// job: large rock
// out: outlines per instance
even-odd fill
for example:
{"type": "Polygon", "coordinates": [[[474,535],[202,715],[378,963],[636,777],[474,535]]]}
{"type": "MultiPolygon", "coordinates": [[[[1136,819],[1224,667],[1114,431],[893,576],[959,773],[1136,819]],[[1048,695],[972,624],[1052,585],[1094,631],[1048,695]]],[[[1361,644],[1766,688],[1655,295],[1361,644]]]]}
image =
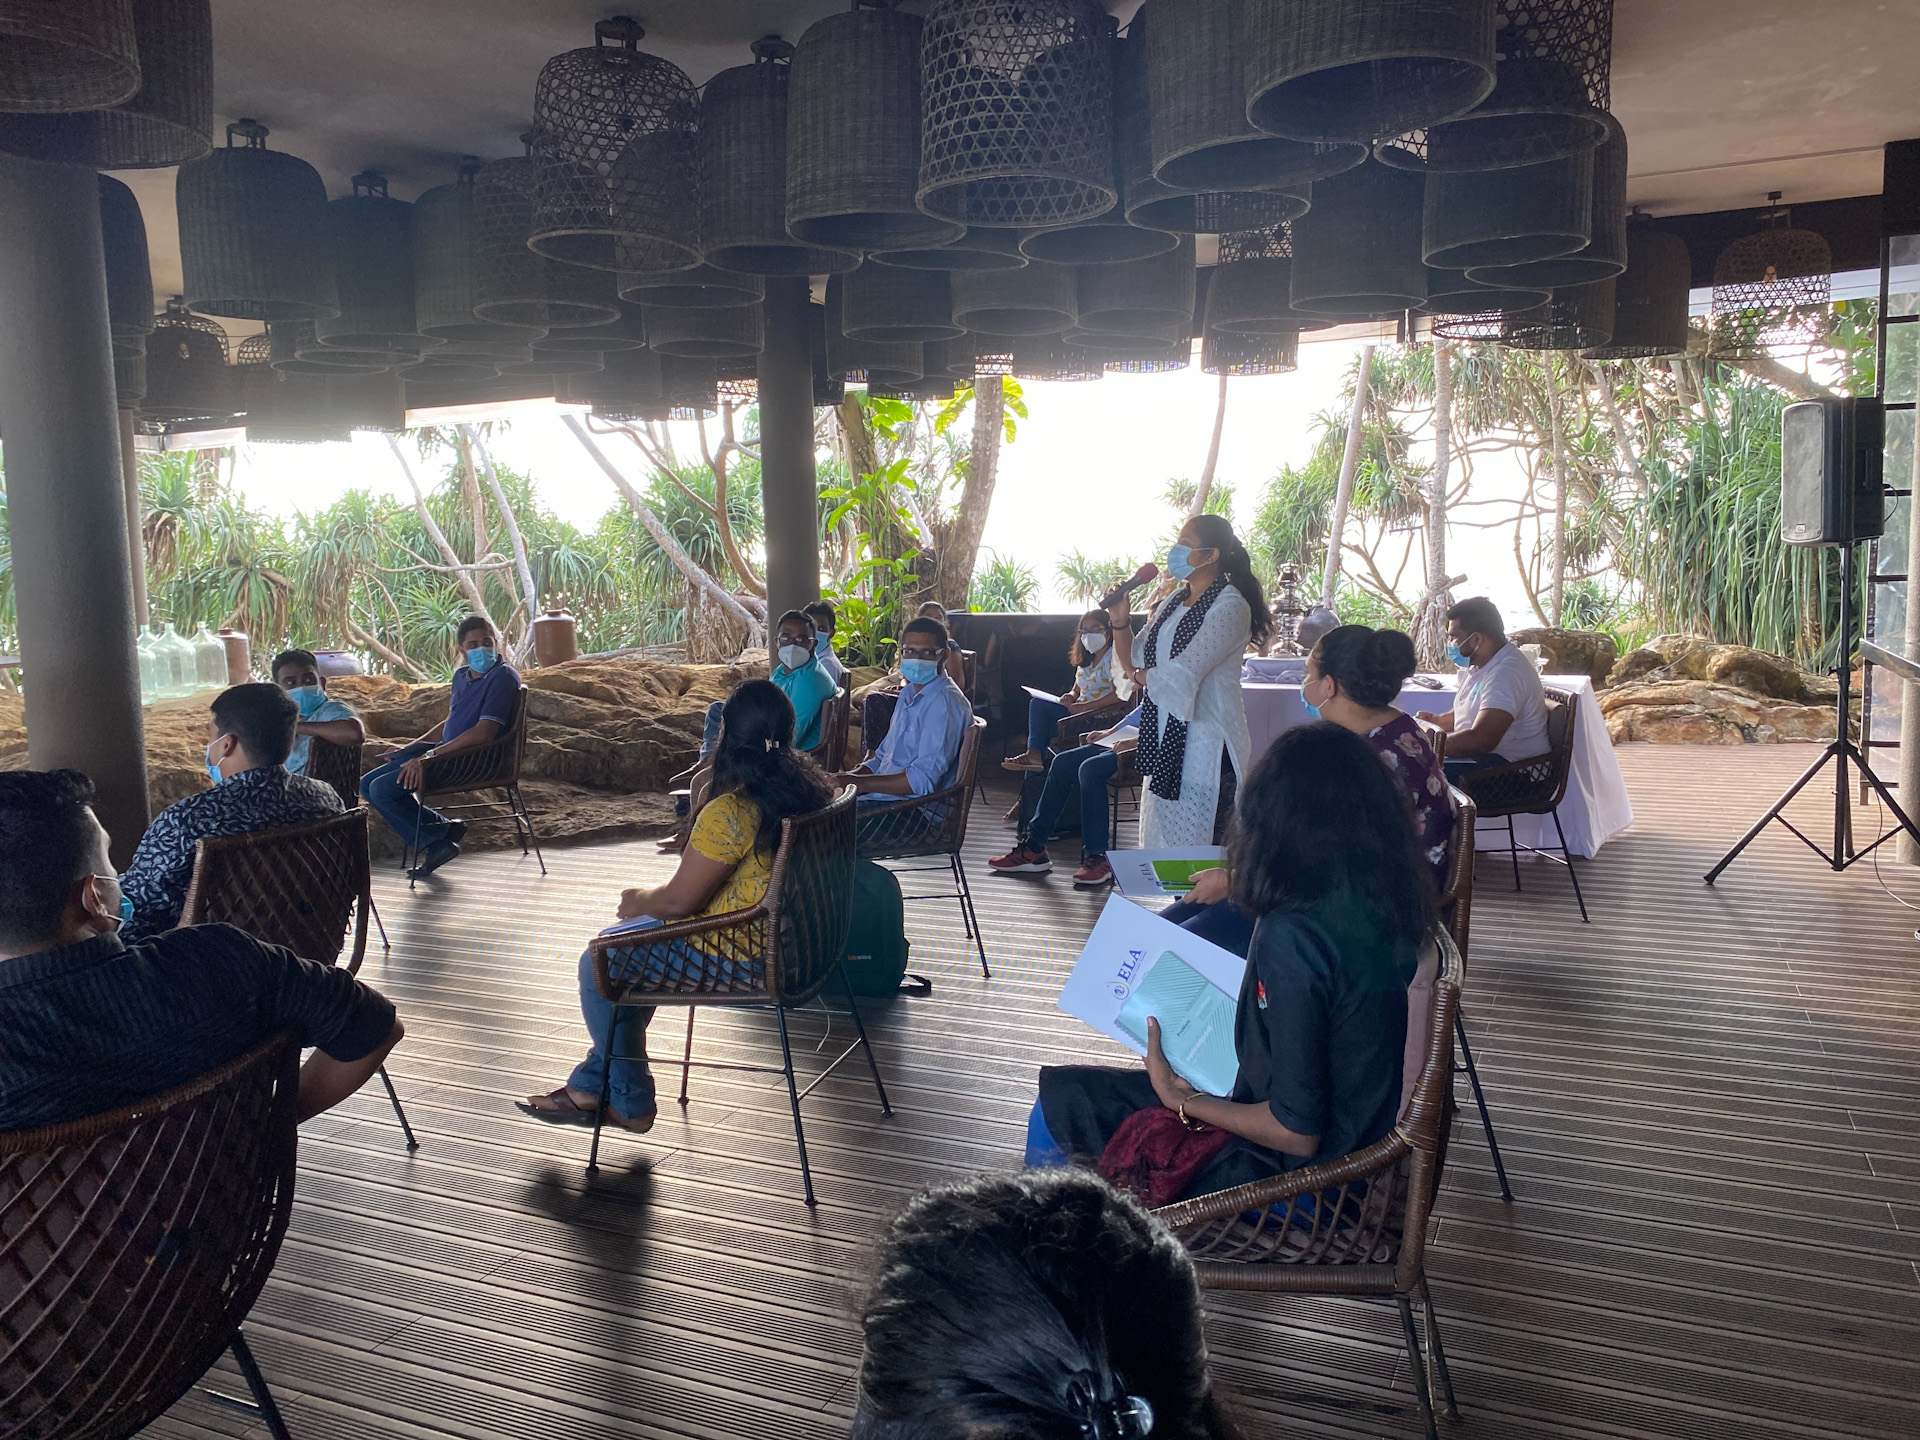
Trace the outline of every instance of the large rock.
{"type": "MultiPolygon", "coordinates": [[[[1663,743],[1727,745],[1831,740],[1835,736],[1837,707],[1780,700],[1701,680],[1658,680],[1613,686],[1599,693],[1598,700],[1613,742],[1644,741],[1663,743]]],[[[1857,732],[1857,709],[1852,724],[1857,732]]]]}
{"type": "Polygon", "coordinates": [[[1517,645],[1537,644],[1546,658],[1545,674],[1587,675],[1597,687],[1605,683],[1616,662],[1619,647],[1611,635],[1596,631],[1536,627],[1510,633],[1508,638],[1517,645]]]}
{"type": "Polygon", "coordinates": [[[1606,683],[1615,687],[1637,683],[1694,680],[1775,700],[1796,701],[1805,705],[1832,704],[1837,700],[1837,686],[1832,680],[1810,674],[1788,660],[1750,647],[1722,644],[1694,636],[1662,635],[1619,659],[1606,683]]]}

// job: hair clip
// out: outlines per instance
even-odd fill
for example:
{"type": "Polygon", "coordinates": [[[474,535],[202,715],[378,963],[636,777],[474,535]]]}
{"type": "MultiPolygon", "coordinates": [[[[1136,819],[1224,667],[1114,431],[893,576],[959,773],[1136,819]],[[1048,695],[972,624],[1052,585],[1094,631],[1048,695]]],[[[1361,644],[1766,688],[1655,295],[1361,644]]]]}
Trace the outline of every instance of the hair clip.
{"type": "Polygon", "coordinates": [[[1069,1400],[1081,1414],[1080,1427],[1084,1440],[1146,1440],[1154,1426],[1154,1412],[1149,1402],[1142,1396],[1125,1394],[1117,1374],[1114,1378],[1114,1390],[1123,1392],[1111,1400],[1100,1400],[1086,1380],[1077,1379],[1069,1386],[1069,1400]]]}

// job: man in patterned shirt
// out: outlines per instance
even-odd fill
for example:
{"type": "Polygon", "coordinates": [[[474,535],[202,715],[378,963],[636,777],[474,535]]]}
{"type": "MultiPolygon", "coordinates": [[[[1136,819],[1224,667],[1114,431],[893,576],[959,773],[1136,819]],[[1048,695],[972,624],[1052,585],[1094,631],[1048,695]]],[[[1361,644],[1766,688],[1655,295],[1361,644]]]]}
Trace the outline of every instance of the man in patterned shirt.
{"type": "Polygon", "coordinates": [[[342,802],[330,786],[286,770],[299,713],[296,703],[275,684],[245,684],[225,690],[212,702],[206,762],[214,787],[171,805],[152,821],[120,883],[132,911],[122,934],[135,941],[176,927],[191,879],[197,841],[204,836],[225,836],[295,826],[342,813],[342,802]]]}

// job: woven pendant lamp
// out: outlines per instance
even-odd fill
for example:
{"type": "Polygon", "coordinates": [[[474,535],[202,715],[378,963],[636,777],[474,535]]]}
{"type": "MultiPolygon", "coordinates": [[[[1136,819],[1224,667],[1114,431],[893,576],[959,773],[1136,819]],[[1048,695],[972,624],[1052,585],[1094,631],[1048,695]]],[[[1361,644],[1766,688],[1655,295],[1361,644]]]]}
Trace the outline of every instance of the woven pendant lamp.
{"type": "Polygon", "coordinates": [[[1153,230],[1131,222],[1124,211],[1117,207],[1105,215],[1078,225],[1029,232],[1021,241],[1021,251],[1030,259],[1060,264],[1101,265],[1124,263],[1170,252],[1178,246],[1180,236],[1168,231],[1153,230]]]}
{"type": "Polygon", "coordinates": [[[884,380],[902,383],[919,378],[925,373],[924,345],[917,342],[877,342],[852,339],[846,336],[842,324],[845,276],[830,276],[827,283],[825,309],[825,341],[827,370],[830,375],[847,380],[865,381],[877,375],[884,380]]]}
{"type": "Polygon", "coordinates": [[[663,419],[698,419],[711,417],[718,412],[717,383],[712,360],[670,356],[662,356],[664,409],[657,416],[663,419]]]}
{"type": "Polygon", "coordinates": [[[1545,305],[1509,317],[1501,341],[1509,348],[1531,350],[1583,350],[1605,346],[1612,337],[1615,281],[1610,278],[1596,283],[1557,290],[1545,305]]]}
{"type": "Polygon", "coordinates": [[[951,278],[944,272],[883,266],[863,266],[845,277],[841,291],[843,299],[842,326],[847,337],[861,340],[930,342],[950,339],[964,333],[964,327],[954,323],[951,278]]]}
{"type": "Polygon", "coordinates": [[[1610,77],[1614,0],[1500,0],[1496,46],[1500,57],[1494,90],[1468,114],[1433,127],[1425,136],[1425,163],[1431,169],[1449,171],[1481,170],[1544,162],[1604,142],[1593,113],[1610,109],[1610,77]]]}
{"type": "Polygon", "coordinates": [[[1420,176],[1372,162],[1315,184],[1313,209],[1291,223],[1293,258],[1290,293],[1292,308],[1312,315],[1358,318],[1418,306],[1426,297],[1426,268],[1421,259],[1421,201],[1423,186],[1420,176]]]}
{"type": "Polygon", "coordinates": [[[535,352],[565,353],[582,351],[602,354],[645,347],[648,341],[643,314],[638,304],[622,303],[618,317],[608,324],[573,328],[557,331],[530,342],[529,348],[535,352]]]}
{"type": "Polygon", "coordinates": [[[594,45],[564,52],[545,63],[536,85],[533,109],[536,163],[529,245],[539,254],[594,269],[667,268],[699,259],[693,141],[697,96],[691,81],[675,64],[637,49],[645,29],[628,17],[616,17],[596,23],[594,45]]]}
{"type": "Polygon", "coordinates": [[[331,423],[327,380],[320,376],[282,372],[271,367],[271,339],[263,333],[243,340],[237,352],[232,374],[238,407],[246,423],[248,443],[317,443],[328,440],[350,438],[350,432],[331,423]]]}
{"type": "Polygon", "coordinates": [[[1590,239],[1584,247],[1568,255],[1507,266],[1468,267],[1469,278],[1489,284],[1531,286],[1551,289],[1592,283],[1619,275],[1627,263],[1626,193],[1627,189],[1628,149],[1625,133],[1611,115],[1596,111],[1608,138],[1592,152],[1593,164],[1590,239]]]}
{"type": "Polygon", "coordinates": [[[1104,378],[1104,361],[1093,352],[1069,345],[1059,335],[1035,335],[1018,338],[1014,343],[1012,374],[1020,380],[1065,383],[1084,383],[1104,378]]]}
{"type": "Polygon", "coordinates": [[[474,318],[475,297],[475,179],[483,165],[471,155],[461,160],[456,182],[425,191],[414,204],[411,214],[411,244],[417,325],[422,334],[455,342],[520,344],[541,337],[545,326],[499,324],[474,318]]]}
{"type": "Polygon", "coordinates": [[[1189,368],[1192,362],[1190,343],[1164,357],[1152,355],[1137,355],[1118,359],[1110,358],[1104,363],[1107,374],[1156,374],[1171,373],[1189,368]]]}
{"type": "Polygon", "coordinates": [[[723,405],[739,408],[757,404],[758,391],[757,358],[753,356],[718,358],[714,363],[717,400],[723,405]]]}
{"type": "Polygon", "coordinates": [[[109,326],[115,353],[143,353],[146,336],[153,330],[155,305],[145,225],[136,197],[126,184],[105,175],[98,177],[105,265],[109,326]]]}
{"type": "Polygon", "coordinates": [[[1594,151],[1585,151],[1536,165],[1462,174],[1434,173],[1426,177],[1421,241],[1426,262],[1438,268],[1470,270],[1509,266],[1568,255],[1584,248],[1591,237],[1594,151]]]}
{"type": "Polygon", "coordinates": [[[1186,337],[1184,324],[1177,327],[1166,327],[1156,332],[1150,327],[1143,327],[1136,333],[1099,332],[1076,328],[1067,331],[1060,337],[1063,343],[1087,352],[1102,363],[1111,358],[1129,358],[1145,353],[1155,356],[1170,355],[1186,337]]]}
{"type": "Polygon", "coordinates": [[[405,384],[396,371],[372,373],[347,373],[328,377],[329,416],[335,426],[349,430],[363,430],[397,434],[406,430],[405,384]]]}
{"type": "Polygon", "coordinates": [[[601,371],[567,376],[561,383],[560,396],[575,403],[591,404],[599,414],[602,406],[635,409],[642,406],[658,406],[665,400],[663,358],[651,350],[619,351],[601,371]]]}
{"type": "Polygon", "coordinates": [[[699,307],[645,307],[646,326],[650,347],[662,355],[714,360],[758,354],[764,347],[763,312],[760,306],[699,307]]]}
{"type": "MultiPolygon", "coordinates": [[[[209,153],[212,133],[212,29],[210,0],[132,0],[132,15],[142,79],[139,90],[131,98],[110,108],[60,114],[0,115],[0,151],[49,162],[84,164],[101,170],[173,166],[209,153]]],[[[0,56],[5,56],[12,42],[0,39],[0,56]]]]}
{"type": "MultiPolygon", "coordinates": [[[[474,178],[473,201],[472,289],[474,318],[483,322],[548,330],[607,323],[619,313],[613,278],[596,271],[548,259],[529,249],[536,161],[530,156],[504,158],[482,166],[474,178]]],[[[522,141],[532,144],[530,132],[522,141]]]]}
{"type": "Polygon", "coordinates": [[[47,113],[96,110],[120,104],[133,97],[142,83],[131,0],[0,0],[0,112],[47,113]]]}
{"type": "Polygon", "coordinates": [[[1079,272],[1077,321],[1082,330],[1135,336],[1152,332],[1169,325],[1188,325],[1195,307],[1196,289],[1195,240],[1187,235],[1167,254],[1125,264],[1086,267],[1079,272]]]}
{"type": "Polygon", "coordinates": [[[1057,335],[1078,323],[1078,273],[1075,267],[1036,262],[1019,271],[971,272],[954,275],[954,322],[977,334],[1007,337],[1057,335]]]}
{"type": "Polygon", "coordinates": [[[147,343],[147,393],[140,408],[143,418],[167,423],[213,419],[233,413],[225,330],[216,321],[189,313],[176,297],[156,321],[147,343]]]}
{"type": "Polygon", "coordinates": [[[507,363],[524,363],[532,358],[532,345],[491,342],[451,341],[429,353],[434,362],[446,362],[470,360],[497,366],[507,363]]]}
{"type": "Polygon", "coordinates": [[[1438,316],[1478,316],[1513,313],[1538,307],[1551,297],[1546,288],[1500,287],[1478,283],[1459,271],[1429,269],[1428,273],[1428,298],[1420,308],[1423,314],[1438,316]]]}
{"type": "Polygon", "coordinates": [[[346,349],[407,351],[415,354],[444,342],[419,332],[414,300],[414,272],[411,243],[411,205],[388,196],[386,178],[377,171],[363,171],[351,177],[352,194],[330,202],[327,208],[327,241],[339,299],[339,313],[316,321],[316,336],[323,345],[346,349]]]}
{"type": "Polygon", "coordinates": [[[695,148],[700,200],[701,238],[709,264],[758,275],[807,275],[849,271],[861,262],[857,252],[808,246],[790,237],[786,227],[790,66],[795,47],[773,35],[754,42],[755,63],[720,72],[708,82],[701,95],[695,148]]]}
{"type": "Polygon", "coordinates": [[[499,365],[476,359],[443,358],[436,352],[420,363],[398,368],[398,374],[409,384],[437,385],[476,382],[494,378],[499,375],[499,365]]]}
{"type": "Polygon", "coordinates": [[[944,246],[961,236],[964,227],[920,212],[915,200],[921,165],[921,18],[896,11],[895,0],[857,0],[852,10],[820,19],[802,35],[793,57],[789,89],[786,229],[807,244],[852,250],[918,249],[944,246]]]}
{"type": "Polygon", "coordinates": [[[973,226],[1056,227],[1090,220],[1114,208],[1118,199],[1113,167],[1111,46],[1114,22],[1093,0],[937,0],[928,15],[922,50],[922,148],[917,201],[925,212],[973,226]]]}
{"type": "Polygon", "coordinates": [[[1615,284],[1613,333],[1606,345],[1583,351],[1584,358],[1599,360],[1664,357],[1685,354],[1689,347],[1690,257],[1683,239],[1635,220],[1628,225],[1628,265],[1615,284]]]}
{"type": "Polygon", "coordinates": [[[843,379],[830,371],[828,363],[826,307],[823,303],[808,301],[809,355],[813,379],[814,406],[837,406],[845,399],[845,384],[843,379]]]}
{"type": "Polygon", "coordinates": [[[1239,377],[1253,377],[1288,373],[1298,369],[1298,333],[1264,335],[1218,334],[1209,332],[1204,339],[1202,349],[1202,369],[1206,374],[1239,377]]]}
{"type": "Polygon", "coordinates": [[[1761,212],[1761,230],[1733,242],[1716,259],[1712,278],[1713,292],[1709,351],[1716,358],[1735,359],[1761,358],[1771,353],[1805,354],[1825,340],[1830,330],[1832,257],[1829,242],[1817,232],[1791,227],[1790,210],[1779,205],[1780,192],[1769,194],[1770,208],[1761,212]]]}
{"type": "Polygon", "coordinates": [[[1365,147],[1354,143],[1318,144],[1288,139],[1258,130],[1248,121],[1245,82],[1245,0],[1147,0],[1151,19],[1145,54],[1151,120],[1153,173],[1162,183],[1182,189],[1229,191],[1305,183],[1350,167],[1366,157],[1365,147]]]}
{"type": "Polygon", "coordinates": [[[533,351],[528,361],[503,362],[498,368],[501,378],[515,380],[539,377],[556,377],[597,372],[605,368],[601,353],[588,351],[559,352],[533,351]]]}
{"type": "Polygon", "coordinates": [[[974,377],[974,341],[970,335],[963,334],[946,340],[925,344],[923,367],[927,376],[937,377],[971,383],[974,377]]]}
{"type": "Polygon", "coordinates": [[[624,273],[618,279],[620,299],[649,306],[684,308],[757,305],[764,297],[764,280],[761,276],[723,270],[715,266],[704,264],[672,271],[624,273]]]}
{"type": "Polygon", "coordinates": [[[387,368],[389,361],[361,358],[357,353],[322,348],[314,335],[314,321],[275,321],[268,326],[270,364],[275,368],[296,374],[331,373],[341,370],[366,370],[387,368]],[[308,359],[309,354],[320,358],[308,359]]]}
{"type": "Polygon", "coordinates": [[[311,320],[338,313],[337,295],[325,243],[327,198],[324,183],[311,165],[292,156],[264,148],[269,129],[255,120],[243,119],[226,128],[227,145],[179,167],[175,181],[185,304],[198,313],[262,321],[311,320]]]}
{"type": "Polygon", "coordinates": [[[1206,295],[1205,334],[1242,334],[1259,336],[1298,333],[1311,319],[1291,306],[1293,260],[1290,228],[1284,225],[1261,231],[1232,232],[1219,237],[1219,261],[1212,270],[1206,295]]]}
{"type": "Polygon", "coordinates": [[[138,354],[115,352],[113,362],[116,405],[117,410],[137,411],[144,400],[146,392],[146,358],[143,352],[138,354]]]}
{"type": "Polygon", "coordinates": [[[315,321],[293,329],[295,349],[298,359],[350,370],[380,370],[417,362],[422,352],[409,348],[352,348],[329,345],[315,336],[315,321]]]}
{"type": "Polygon", "coordinates": [[[1377,139],[1431,126],[1469,111],[1486,97],[1494,85],[1496,0],[1246,0],[1244,84],[1250,121],[1261,130],[1303,141],[1370,143],[1377,139]]]}
{"type": "Polygon", "coordinates": [[[1029,263],[1020,248],[1021,234],[1018,230],[974,227],[966,230],[963,235],[946,246],[873,252],[868,258],[880,264],[903,268],[948,271],[1018,269],[1029,263]]]}

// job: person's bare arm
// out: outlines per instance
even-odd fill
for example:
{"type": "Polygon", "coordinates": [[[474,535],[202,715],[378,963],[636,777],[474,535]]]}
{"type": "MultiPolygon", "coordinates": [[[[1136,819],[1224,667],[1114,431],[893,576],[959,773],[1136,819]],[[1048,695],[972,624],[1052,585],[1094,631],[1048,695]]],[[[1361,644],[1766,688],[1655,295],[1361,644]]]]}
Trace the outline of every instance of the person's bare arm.
{"type": "Polygon", "coordinates": [[[1454,730],[1455,720],[1453,712],[1433,712],[1419,711],[1413,718],[1432,725],[1444,732],[1451,734],[1454,730]]]}
{"type": "MultiPolygon", "coordinates": [[[[435,744],[433,750],[436,757],[480,748],[495,739],[503,728],[500,721],[483,718],[455,737],[435,744]]],[[[398,775],[403,788],[419,790],[424,778],[425,755],[406,761],[398,775]]]]}
{"type": "Polygon", "coordinates": [[[910,797],[913,793],[910,777],[904,772],[878,775],[863,770],[844,773],[834,777],[835,785],[853,784],[859,794],[878,794],[905,797],[910,797]]]}
{"type": "Polygon", "coordinates": [[[1295,1156],[1310,1157],[1319,1150],[1319,1136],[1297,1134],[1280,1122],[1265,1103],[1241,1103],[1203,1093],[1178,1076],[1164,1057],[1158,1020],[1149,1018],[1147,1069],[1156,1094],[1167,1109],[1179,1110],[1184,1100],[1187,1119],[1209,1124],[1264,1147],[1295,1156]]]}
{"type": "Polygon", "coordinates": [[[1452,729],[1447,746],[1448,757],[1493,754],[1511,727],[1515,717],[1509,712],[1497,709],[1485,709],[1480,712],[1471,726],[1452,729]]]}
{"type": "Polygon", "coordinates": [[[358,717],[344,719],[317,721],[301,721],[296,724],[296,734],[319,738],[348,749],[364,744],[365,734],[364,725],[358,717]]]}
{"type": "Polygon", "coordinates": [[[1190,903],[1198,905],[1213,905],[1227,900],[1230,891],[1231,871],[1223,866],[1198,872],[1193,876],[1194,883],[1184,899],[1190,903]]]}
{"type": "Polygon", "coordinates": [[[623,891],[617,914],[623,920],[646,916],[669,922],[685,919],[701,911],[736,867],[735,863],[713,859],[690,845],[681,853],[675,874],[663,885],[653,889],[631,888],[623,891]]]}
{"type": "Polygon", "coordinates": [[[305,1121],[332,1108],[353,1094],[372,1077],[405,1034],[403,1023],[397,1017],[388,1035],[370,1054],[352,1061],[338,1061],[317,1048],[300,1069],[298,1084],[299,1120],[305,1121]]]}

